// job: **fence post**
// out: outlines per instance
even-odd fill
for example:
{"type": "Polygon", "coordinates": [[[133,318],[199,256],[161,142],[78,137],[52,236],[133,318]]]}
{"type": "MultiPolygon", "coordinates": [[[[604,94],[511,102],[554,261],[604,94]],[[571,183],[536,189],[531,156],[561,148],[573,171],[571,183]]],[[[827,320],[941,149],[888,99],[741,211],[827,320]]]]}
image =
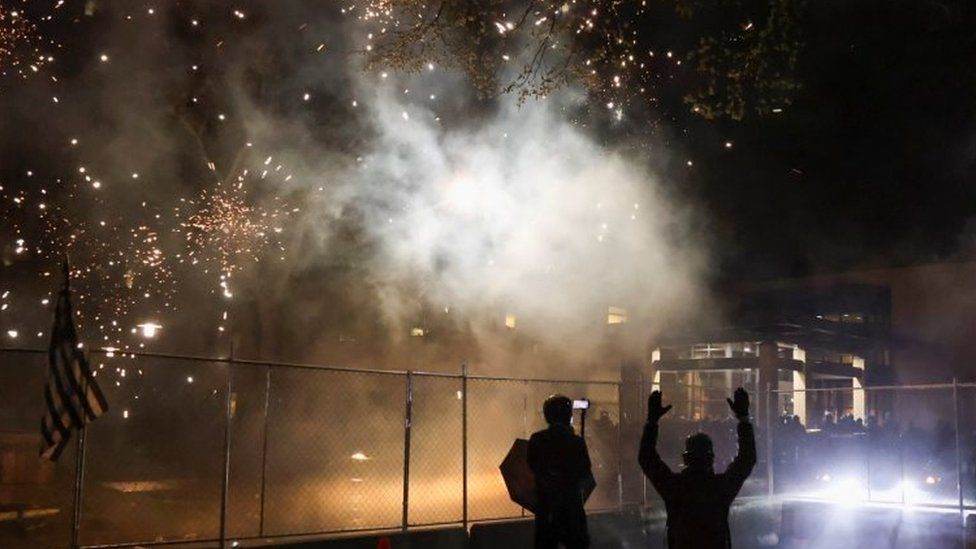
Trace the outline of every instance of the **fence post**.
{"type": "Polygon", "coordinates": [[[623,510],[624,503],[623,488],[623,470],[622,447],[622,434],[623,404],[622,400],[623,390],[623,381],[617,384],[617,403],[618,407],[617,422],[616,444],[617,464],[618,512],[623,510]]]}
{"type": "Polygon", "coordinates": [[[467,403],[468,393],[467,389],[468,377],[467,364],[462,364],[462,459],[462,525],[467,532],[468,524],[468,445],[467,434],[468,430],[467,411],[467,403]]]}
{"type": "Polygon", "coordinates": [[[261,475],[260,499],[259,518],[259,536],[264,537],[265,513],[266,487],[267,459],[268,451],[269,419],[271,376],[272,368],[269,364],[266,369],[265,400],[263,418],[264,423],[263,428],[262,466],[261,475]]]}
{"type": "Polygon", "coordinates": [[[764,408],[765,424],[764,428],[765,432],[767,487],[768,496],[772,497],[774,493],[773,446],[772,434],[773,418],[775,408],[772,404],[773,393],[772,392],[772,384],[767,381],[765,393],[765,398],[763,404],[764,408]]]}
{"type": "MultiPolygon", "coordinates": [[[[637,420],[643,419],[647,417],[645,390],[645,382],[643,369],[641,369],[639,373],[639,386],[638,393],[640,412],[640,416],[637,420]]],[[[641,471],[640,477],[641,479],[641,501],[642,513],[647,504],[647,479],[642,469],[641,471]]]]}
{"type": "MultiPolygon", "coordinates": [[[[523,438],[528,439],[529,437],[527,421],[528,415],[529,385],[529,381],[523,381],[523,401],[522,416],[523,438]]],[[[520,507],[520,513],[522,517],[525,517],[526,511],[524,507],[520,507]]]]}
{"type": "Polygon", "coordinates": [[[219,537],[220,548],[222,549],[226,546],[226,525],[229,489],[231,428],[232,408],[232,378],[231,365],[234,358],[230,357],[227,362],[226,375],[227,373],[226,387],[224,429],[223,458],[223,469],[221,495],[219,537]]]}
{"type": "Polygon", "coordinates": [[[404,454],[402,516],[402,530],[406,533],[409,523],[409,494],[410,472],[411,448],[412,408],[412,372],[408,370],[406,374],[405,393],[404,439],[404,454]]]}
{"type": "Polygon", "coordinates": [[[960,427],[960,420],[958,390],[958,385],[957,378],[953,376],[953,383],[952,387],[953,391],[954,429],[955,435],[955,452],[957,476],[958,508],[961,517],[965,518],[964,507],[963,476],[962,465],[960,427]]]}
{"type": "Polygon", "coordinates": [[[72,549],[76,549],[80,547],[81,520],[81,511],[83,499],[84,472],[85,466],[86,438],[87,424],[82,424],[78,434],[76,458],[76,469],[72,524],[72,532],[71,545],[72,549]]]}

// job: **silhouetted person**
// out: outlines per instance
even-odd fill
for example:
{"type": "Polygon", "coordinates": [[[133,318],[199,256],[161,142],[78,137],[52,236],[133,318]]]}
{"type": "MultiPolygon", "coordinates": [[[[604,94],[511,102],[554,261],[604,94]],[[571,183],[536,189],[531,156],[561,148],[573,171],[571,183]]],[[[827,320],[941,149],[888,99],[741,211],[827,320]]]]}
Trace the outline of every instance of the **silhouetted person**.
{"type": "Polygon", "coordinates": [[[749,401],[747,392],[739,387],[734,394],[734,400],[726,399],[739,422],[737,427],[738,441],[738,453],[724,473],[716,474],[713,469],[714,456],[711,438],[701,432],[687,437],[683,457],[685,468],[676,474],[661,459],[656,448],[659,420],[672,406],[663,407],[660,391],[653,391],[648,400],[648,416],[641,443],[638,459],[642,469],[664,501],[667,512],[667,537],[669,549],[728,549],[731,545],[728,517],[730,507],[756,462],[756,452],[753,428],[749,421],[749,401]]]}
{"type": "Polygon", "coordinates": [[[535,515],[535,547],[541,549],[556,549],[561,542],[567,549],[585,549],[589,547],[589,539],[584,508],[583,487],[587,481],[592,482],[591,465],[586,445],[583,439],[575,434],[571,425],[572,411],[572,401],[563,395],[551,395],[544,403],[543,412],[548,425],[547,429],[535,433],[531,436],[528,447],[528,463],[535,476],[537,499],[537,511],[535,515]]]}

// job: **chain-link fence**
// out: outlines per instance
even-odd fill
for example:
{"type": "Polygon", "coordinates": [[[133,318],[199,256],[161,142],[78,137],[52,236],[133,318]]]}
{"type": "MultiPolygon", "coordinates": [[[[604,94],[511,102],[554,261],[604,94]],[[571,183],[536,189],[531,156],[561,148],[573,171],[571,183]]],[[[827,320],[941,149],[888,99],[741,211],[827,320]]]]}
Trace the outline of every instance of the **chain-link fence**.
{"type": "Polygon", "coordinates": [[[527,514],[510,499],[498,467],[515,441],[545,427],[540,408],[546,396],[557,392],[591,401],[585,433],[598,487],[586,505],[591,510],[616,509],[622,504],[620,435],[620,383],[520,379],[412,372],[354,370],[314,366],[92,350],[92,365],[111,409],[76,438],[56,466],[37,459],[46,363],[44,350],[0,351],[0,547],[119,547],[158,543],[216,543],[308,535],[385,530],[521,517],[527,514]],[[84,451],[81,463],[76,459],[78,447],[84,451]]]}
{"type": "Polygon", "coordinates": [[[976,408],[976,385],[954,383],[910,386],[813,388],[802,391],[775,391],[779,414],[770,429],[772,458],[768,472],[777,494],[801,498],[939,507],[964,511],[972,507],[975,492],[973,428],[972,415],[976,408]]]}
{"type": "MultiPolygon", "coordinates": [[[[748,386],[752,398],[759,461],[739,496],[774,496],[776,500],[793,499],[835,501],[845,503],[874,503],[949,509],[967,513],[976,510],[976,418],[976,383],[959,383],[863,387],[857,386],[849,379],[838,379],[807,390],[777,389],[760,390],[755,384],[748,386]],[[768,400],[769,418],[764,417],[768,400]]],[[[641,395],[660,389],[673,410],[660,421],[658,451],[673,470],[681,469],[685,438],[692,433],[703,432],[712,437],[717,472],[723,470],[736,454],[736,424],[727,411],[728,384],[720,388],[682,383],[674,379],[666,378],[644,382],[641,395]]],[[[659,497],[645,481],[643,500],[653,502],[659,497]]]]}
{"type": "MultiPolygon", "coordinates": [[[[727,413],[726,388],[683,384],[674,378],[613,382],[519,379],[458,374],[354,370],[296,364],[92,351],[92,364],[112,408],[71,443],[56,466],[38,459],[38,419],[42,412],[47,353],[37,350],[0,350],[0,547],[122,547],[158,543],[231,543],[280,537],[404,529],[522,517],[528,513],[510,500],[499,466],[515,440],[545,427],[540,405],[552,392],[590,400],[585,434],[598,488],[586,504],[590,511],[616,509],[628,503],[656,505],[657,496],[637,470],[636,455],[647,394],[660,388],[674,408],[660,423],[659,453],[677,471],[686,436],[698,431],[711,435],[719,471],[736,455],[735,423],[727,413]]],[[[966,383],[861,388],[843,380],[803,390],[752,388],[760,460],[740,495],[879,503],[976,511],[976,384],[966,383]]]]}

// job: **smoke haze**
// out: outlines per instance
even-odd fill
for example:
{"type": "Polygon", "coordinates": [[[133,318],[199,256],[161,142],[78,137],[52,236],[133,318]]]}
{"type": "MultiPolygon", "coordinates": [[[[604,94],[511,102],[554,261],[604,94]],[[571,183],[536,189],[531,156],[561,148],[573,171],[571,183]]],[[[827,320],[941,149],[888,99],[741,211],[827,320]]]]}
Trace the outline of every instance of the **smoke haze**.
{"type": "MultiPolygon", "coordinates": [[[[674,196],[656,174],[671,160],[662,147],[610,147],[602,130],[615,112],[588,107],[585,96],[573,89],[519,105],[512,97],[478,100],[460,75],[439,66],[412,76],[364,69],[357,41],[363,29],[354,16],[305,2],[159,6],[151,16],[122,2],[89,2],[93,16],[78,16],[89,32],[77,40],[90,51],[61,85],[58,122],[44,130],[64,142],[77,135],[82,146],[59,154],[66,166],[83,165],[110,189],[112,199],[72,213],[93,223],[110,211],[119,224],[159,223],[159,244],[173,270],[171,308],[136,303],[127,313],[127,326],[146,316],[159,317],[164,328],[158,345],[211,354],[233,341],[244,357],[455,369],[462,361],[484,362],[493,372],[531,356],[536,363],[557,361],[551,372],[595,361],[611,347],[638,357],[649,337],[664,326],[690,318],[701,299],[707,252],[693,209],[674,196]],[[256,240],[232,245],[233,270],[220,267],[207,248],[188,255],[184,235],[167,227],[203,208],[199,195],[221,181],[269,221],[256,240]],[[625,327],[607,327],[609,307],[619,308],[625,327]],[[652,151],[637,158],[632,150],[652,151]]],[[[18,116],[29,120],[48,119],[48,108],[38,108],[49,82],[27,81],[14,101],[34,105],[18,116]]],[[[625,123],[612,141],[626,144],[625,123]]],[[[135,286],[155,276],[139,271],[135,286]]]]}

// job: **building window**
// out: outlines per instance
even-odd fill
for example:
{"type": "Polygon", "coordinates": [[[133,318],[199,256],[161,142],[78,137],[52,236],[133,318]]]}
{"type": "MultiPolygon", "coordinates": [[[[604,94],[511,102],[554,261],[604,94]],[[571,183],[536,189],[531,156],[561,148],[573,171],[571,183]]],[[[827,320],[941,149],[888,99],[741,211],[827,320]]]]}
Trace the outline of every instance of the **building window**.
{"type": "Polygon", "coordinates": [[[419,327],[415,327],[411,328],[410,333],[411,337],[424,337],[425,335],[425,331],[423,328],[419,327]]]}
{"type": "Polygon", "coordinates": [[[726,355],[726,347],[724,344],[716,343],[706,343],[702,344],[696,344],[692,346],[691,353],[691,358],[694,359],[719,358],[724,358],[726,355]]]}
{"type": "Polygon", "coordinates": [[[620,307],[608,306],[607,323],[608,325],[623,324],[627,322],[627,310],[620,307]]]}
{"type": "Polygon", "coordinates": [[[506,328],[511,329],[515,329],[517,324],[517,319],[515,315],[511,314],[506,314],[505,319],[505,324],[506,328]]]}

